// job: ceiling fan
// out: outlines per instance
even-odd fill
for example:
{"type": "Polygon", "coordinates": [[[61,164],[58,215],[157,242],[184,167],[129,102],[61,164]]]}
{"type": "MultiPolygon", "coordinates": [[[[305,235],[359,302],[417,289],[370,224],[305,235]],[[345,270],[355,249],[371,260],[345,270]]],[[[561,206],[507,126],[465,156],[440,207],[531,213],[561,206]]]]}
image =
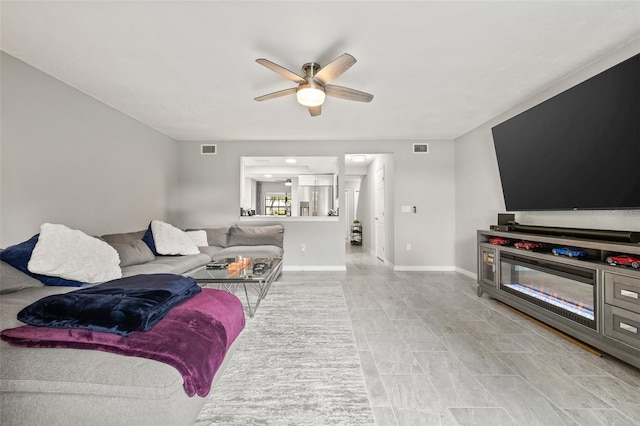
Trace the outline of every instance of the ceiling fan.
{"type": "Polygon", "coordinates": [[[299,103],[307,107],[311,116],[317,116],[321,114],[321,108],[326,96],[330,96],[350,100],[364,102],[369,102],[374,98],[371,94],[345,87],[329,84],[356,63],[356,58],[345,52],[324,67],[314,62],[305,63],[302,67],[304,77],[268,60],[261,58],[255,60],[260,64],[288,79],[298,84],[298,86],[264,95],[255,98],[256,101],[263,101],[288,95],[295,94],[299,103]]]}

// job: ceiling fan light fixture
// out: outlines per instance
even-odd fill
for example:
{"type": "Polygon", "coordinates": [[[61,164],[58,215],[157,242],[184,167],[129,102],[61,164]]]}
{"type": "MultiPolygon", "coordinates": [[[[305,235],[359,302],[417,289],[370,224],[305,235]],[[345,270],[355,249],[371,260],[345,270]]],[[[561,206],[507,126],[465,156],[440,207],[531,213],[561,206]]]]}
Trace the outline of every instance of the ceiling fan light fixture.
{"type": "Polygon", "coordinates": [[[319,106],[323,104],[326,96],[324,90],[320,87],[311,85],[307,83],[305,84],[301,84],[297,90],[296,95],[298,101],[301,105],[309,107],[319,106]]]}
{"type": "Polygon", "coordinates": [[[319,116],[326,96],[361,102],[369,102],[373,99],[373,95],[350,88],[329,84],[356,63],[356,59],[348,53],[344,53],[323,67],[314,62],[305,63],[302,67],[303,75],[291,71],[275,63],[264,58],[257,58],[256,62],[285,78],[297,84],[297,86],[253,98],[257,101],[263,101],[289,95],[296,93],[297,101],[307,108],[312,117],[319,116]]]}

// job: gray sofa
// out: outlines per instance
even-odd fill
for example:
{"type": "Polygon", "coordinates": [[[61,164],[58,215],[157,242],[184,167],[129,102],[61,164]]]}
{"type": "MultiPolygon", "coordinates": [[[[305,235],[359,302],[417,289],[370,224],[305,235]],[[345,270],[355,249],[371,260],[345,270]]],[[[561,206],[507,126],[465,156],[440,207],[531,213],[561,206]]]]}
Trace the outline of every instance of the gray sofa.
{"type": "Polygon", "coordinates": [[[200,254],[183,256],[155,256],[142,239],[146,231],[144,230],[133,232],[103,235],[99,237],[115,248],[119,252],[123,277],[140,274],[155,273],[170,273],[181,274],[200,267],[213,260],[239,256],[250,257],[282,257],[284,253],[283,246],[284,228],[281,224],[258,226],[244,226],[234,225],[230,227],[202,228],[196,229],[206,231],[208,246],[199,246],[200,254]]]}
{"type": "Polygon", "coordinates": [[[204,228],[207,234],[207,239],[210,246],[204,247],[199,247],[200,251],[208,255],[214,260],[228,258],[235,258],[236,256],[253,257],[282,257],[284,253],[283,245],[284,233],[284,226],[277,224],[276,225],[254,226],[241,226],[235,225],[228,228],[204,228]]]}
{"type": "MultiPolygon", "coordinates": [[[[157,361],[90,350],[31,348],[14,347],[0,340],[0,424],[5,425],[192,425],[206,400],[200,396],[188,397],[184,391],[182,376],[175,368],[157,361]]],[[[185,256],[151,256],[140,243],[144,231],[101,236],[120,253],[123,276],[153,273],[183,273],[202,266],[212,260],[237,255],[266,257],[283,255],[282,245],[284,229],[279,225],[274,226],[211,228],[206,230],[210,246],[200,247],[201,254],[185,256]]],[[[45,296],[73,291],[75,287],[50,287],[3,262],[0,262],[0,329],[12,328],[22,325],[16,318],[18,312],[24,307],[45,296]]]]}

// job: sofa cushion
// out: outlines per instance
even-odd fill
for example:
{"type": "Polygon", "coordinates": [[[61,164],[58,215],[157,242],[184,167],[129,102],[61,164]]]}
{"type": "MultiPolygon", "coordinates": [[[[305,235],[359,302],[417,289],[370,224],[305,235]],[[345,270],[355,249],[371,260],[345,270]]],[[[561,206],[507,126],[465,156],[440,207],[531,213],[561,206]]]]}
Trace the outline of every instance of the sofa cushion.
{"type": "Polygon", "coordinates": [[[227,258],[234,258],[239,256],[255,258],[268,257],[282,257],[284,252],[282,248],[272,245],[256,245],[254,246],[234,246],[225,248],[212,255],[212,260],[215,260],[227,258]]]}
{"type": "Polygon", "coordinates": [[[227,245],[228,235],[229,231],[229,227],[220,227],[216,228],[203,228],[207,235],[208,244],[209,246],[226,247],[227,245]]]}
{"type": "Polygon", "coordinates": [[[142,230],[138,231],[124,233],[108,234],[100,237],[109,244],[114,243],[130,243],[137,240],[141,240],[144,235],[146,230],[142,230]]]}
{"type": "Polygon", "coordinates": [[[209,245],[207,236],[206,231],[202,230],[194,230],[190,231],[186,231],[186,233],[193,242],[197,247],[205,247],[209,245]]]}
{"type": "Polygon", "coordinates": [[[174,269],[171,265],[157,263],[155,261],[151,262],[123,267],[122,270],[123,277],[129,277],[135,275],[145,274],[166,273],[173,273],[174,269]]]}
{"type": "MultiPolygon", "coordinates": [[[[198,397],[188,398],[183,387],[183,379],[177,369],[161,362],[91,350],[67,350],[43,348],[25,348],[12,346],[2,340],[0,347],[2,358],[0,365],[0,376],[3,382],[2,397],[2,424],[32,424],[65,425],[88,424],[85,418],[94,418],[93,424],[105,424],[105,418],[111,418],[104,408],[105,403],[120,413],[120,405],[127,404],[139,411],[152,410],[137,421],[132,420],[133,416],[124,416],[118,424],[124,425],[141,424],[183,424],[185,418],[196,417],[200,408],[195,407],[195,414],[190,412],[194,407],[181,413],[183,418],[176,418],[173,410],[166,410],[160,418],[157,411],[169,407],[181,411],[182,405],[200,401],[199,405],[204,404],[204,399],[198,397]],[[77,408],[85,419],[75,414],[77,408]],[[66,402],[61,404],[56,401],[61,398],[66,402]],[[119,404],[112,404],[114,400],[119,404]]],[[[0,329],[24,325],[17,320],[17,313],[28,304],[48,295],[69,291],[70,287],[46,287],[28,289],[3,296],[0,312],[0,329]]]]}
{"type": "Polygon", "coordinates": [[[68,280],[63,278],[37,274],[33,273],[28,270],[28,264],[39,237],[38,233],[28,240],[18,244],[11,246],[0,252],[0,260],[5,262],[24,273],[40,281],[46,285],[53,286],[65,286],[78,287],[83,285],[83,282],[72,280],[68,280]]]}
{"type": "Polygon", "coordinates": [[[170,224],[157,220],[153,220],[150,225],[153,236],[154,243],[157,253],[163,255],[189,255],[200,254],[200,253],[196,246],[186,233],[170,224]]]}
{"type": "Polygon", "coordinates": [[[127,243],[119,243],[113,242],[109,244],[117,251],[120,258],[120,266],[123,267],[149,262],[155,259],[154,255],[147,245],[140,239],[127,243]]]}
{"type": "Polygon", "coordinates": [[[6,262],[0,261],[0,294],[5,294],[18,291],[26,288],[37,287],[43,287],[44,285],[42,282],[30,276],[15,268],[6,262]]]}
{"type": "Polygon", "coordinates": [[[94,237],[89,236],[81,231],[72,229],[60,224],[46,223],[40,226],[41,231],[27,266],[28,270],[32,273],[59,277],[66,279],[89,283],[98,283],[122,277],[120,262],[117,251],[107,243],[94,237]]]}
{"type": "Polygon", "coordinates": [[[235,225],[230,228],[227,245],[228,247],[237,246],[273,245],[279,247],[283,247],[284,227],[278,224],[279,225],[251,226],[241,226],[235,225]]]}
{"type": "Polygon", "coordinates": [[[218,246],[207,246],[203,247],[198,247],[201,253],[205,254],[211,258],[216,255],[219,251],[223,250],[223,248],[218,246]]]}

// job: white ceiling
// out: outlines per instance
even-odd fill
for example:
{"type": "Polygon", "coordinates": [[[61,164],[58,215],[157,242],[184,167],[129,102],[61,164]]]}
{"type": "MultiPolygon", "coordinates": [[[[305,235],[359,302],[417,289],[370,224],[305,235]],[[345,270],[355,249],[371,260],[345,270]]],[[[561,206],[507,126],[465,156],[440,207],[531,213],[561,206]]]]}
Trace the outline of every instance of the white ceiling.
{"type": "Polygon", "coordinates": [[[2,50],[178,140],[295,140],[450,139],[461,135],[640,36],[640,1],[464,2],[426,1],[195,1],[70,1],[4,1],[0,2],[2,50]],[[371,104],[328,98],[321,116],[313,118],[290,96],[263,102],[253,101],[254,97],[296,85],[255,62],[255,58],[266,58],[298,73],[305,62],[314,61],[324,65],[346,51],[359,61],[333,83],[374,94],[371,104]]]}

